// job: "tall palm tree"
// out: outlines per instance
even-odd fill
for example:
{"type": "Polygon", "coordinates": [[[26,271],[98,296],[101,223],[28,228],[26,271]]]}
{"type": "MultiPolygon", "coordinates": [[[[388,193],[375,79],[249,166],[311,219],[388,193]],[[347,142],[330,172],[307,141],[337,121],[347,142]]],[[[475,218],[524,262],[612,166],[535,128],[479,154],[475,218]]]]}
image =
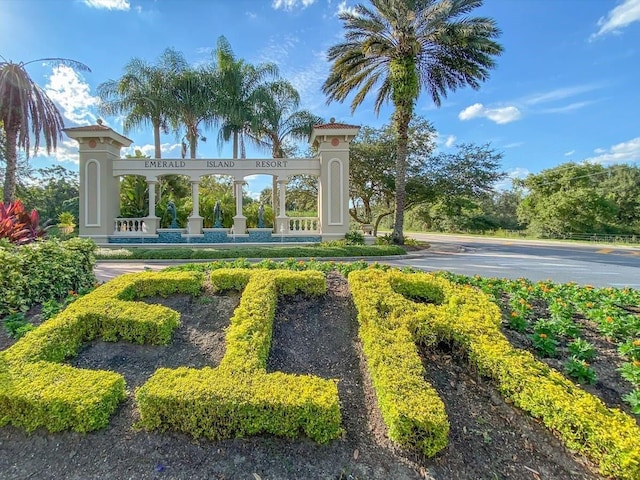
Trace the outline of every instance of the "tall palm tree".
{"type": "Polygon", "coordinates": [[[248,135],[263,146],[271,149],[273,158],[285,158],[285,141],[289,139],[294,140],[307,140],[314,125],[322,123],[323,119],[305,110],[299,110],[300,100],[299,94],[290,82],[283,80],[267,83],[266,90],[267,96],[258,107],[255,129],[248,135]]]}
{"type": "Polygon", "coordinates": [[[117,115],[124,114],[123,127],[125,134],[134,128],[150,123],[152,127],[154,136],[155,158],[161,158],[161,148],[160,131],[168,132],[169,121],[172,115],[173,101],[171,94],[172,83],[175,76],[187,69],[188,65],[181,52],[168,48],[163,53],[156,64],[152,65],[138,58],[131,59],[124,68],[125,72],[119,80],[109,80],[98,85],[98,94],[101,100],[99,110],[106,115],[117,115]]]}
{"type": "Polygon", "coordinates": [[[328,95],[328,101],[344,101],[352,92],[356,92],[351,104],[352,112],[361,104],[374,87],[378,87],[373,109],[378,114],[382,105],[390,100],[394,106],[393,121],[398,137],[396,165],[396,207],[393,239],[398,245],[403,243],[408,125],[414,113],[415,104],[423,88],[427,90],[436,106],[440,106],[442,97],[446,97],[447,91],[468,85],[477,90],[495,64],[493,57],[502,53],[502,47],[494,39],[501,34],[493,20],[485,17],[468,17],[469,13],[483,4],[482,0],[371,0],[372,9],[358,4],[353,13],[346,11],[339,15],[346,29],[345,40],[329,49],[328,57],[333,63],[329,76],[323,86],[324,93],[328,95]]]}
{"type": "Polygon", "coordinates": [[[25,67],[31,63],[37,62],[69,66],[81,71],[91,71],[84,63],[62,58],[47,58],[26,62],[15,63],[7,60],[0,56],[0,123],[5,139],[5,154],[6,163],[3,198],[5,204],[13,201],[15,196],[17,160],[17,149],[22,148],[25,152],[26,158],[29,158],[32,139],[35,154],[40,146],[41,137],[43,137],[47,154],[56,149],[58,140],[61,139],[64,122],[60,113],[53,101],[47,96],[46,92],[31,79],[25,67]]]}
{"type": "Polygon", "coordinates": [[[172,107],[173,114],[172,123],[175,130],[180,131],[183,127],[185,131],[183,146],[183,156],[186,156],[186,145],[188,144],[190,152],[190,158],[196,158],[197,147],[198,141],[207,141],[199,127],[212,127],[216,122],[216,118],[213,99],[217,97],[217,84],[215,76],[209,69],[200,68],[198,69],[188,69],[175,76],[172,86],[172,107]]]}
{"type": "Polygon", "coordinates": [[[270,77],[275,78],[278,74],[278,67],[272,63],[265,63],[255,66],[247,63],[243,60],[236,59],[229,43],[225,37],[221,36],[218,40],[214,56],[213,70],[216,75],[219,86],[215,106],[221,125],[217,144],[221,146],[223,142],[233,139],[233,158],[237,158],[245,156],[245,138],[249,133],[257,128],[258,120],[257,106],[267,101],[268,97],[266,82],[270,77]]]}

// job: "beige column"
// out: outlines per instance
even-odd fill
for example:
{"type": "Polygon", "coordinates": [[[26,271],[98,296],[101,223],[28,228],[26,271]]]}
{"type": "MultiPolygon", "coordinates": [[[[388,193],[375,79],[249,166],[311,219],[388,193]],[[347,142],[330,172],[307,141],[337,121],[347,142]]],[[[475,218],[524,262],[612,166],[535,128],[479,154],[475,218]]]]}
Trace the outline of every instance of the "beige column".
{"type": "Polygon", "coordinates": [[[274,216],[276,215],[278,203],[277,198],[277,178],[274,174],[272,177],[272,210],[274,214],[274,216]]]}
{"type": "Polygon", "coordinates": [[[108,244],[108,237],[114,233],[114,220],[119,214],[119,207],[120,197],[119,192],[120,182],[118,177],[113,174],[113,162],[120,160],[120,151],[122,147],[128,147],[133,141],[108,128],[99,121],[97,125],[69,128],[64,129],[66,135],[78,142],[79,152],[79,237],[91,238],[99,244],[108,244]]]}
{"type": "Polygon", "coordinates": [[[246,228],[246,218],[243,214],[242,209],[242,188],[244,184],[244,179],[239,180],[234,178],[234,188],[233,188],[236,201],[236,215],[232,218],[234,219],[233,230],[234,235],[240,235],[245,234],[246,228]]]}
{"type": "Polygon", "coordinates": [[[159,219],[156,215],[155,206],[156,208],[156,186],[158,183],[157,179],[147,179],[148,190],[149,194],[149,211],[148,216],[144,219],[145,225],[145,233],[155,234],[158,227],[158,223],[159,219]]]}
{"type": "Polygon", "coordinates": [[[358,133],[359,127],[335,122],[332,118],[328,124],[314,126],[309,143],[316,146],[320,160],[319,193],[318,212],[320,219],[322,240],[334,240],[343,238],[349,229],[349,144],[358,133]]]}
{"type": "Polygon", "coordinates": [[[289,233],[289,220],[286,214],[286,196],[285,188],[286,190],[287,179],[278,178],[277,180],[279,197],[278,214],[276,218],[275,225],[276,229],[275,233],[280,234],[285,233],[289,233]]]}
{"type": "Polygon", "coordinates": [[[191,180],[192,194],[192,200],[193,206],[191,215],[188,220],[188,230],[189,234],[201,234],[202,230],[203,218],[199,214],[199,186],[200,182],[198,178],[198,180],[191,180]]]}

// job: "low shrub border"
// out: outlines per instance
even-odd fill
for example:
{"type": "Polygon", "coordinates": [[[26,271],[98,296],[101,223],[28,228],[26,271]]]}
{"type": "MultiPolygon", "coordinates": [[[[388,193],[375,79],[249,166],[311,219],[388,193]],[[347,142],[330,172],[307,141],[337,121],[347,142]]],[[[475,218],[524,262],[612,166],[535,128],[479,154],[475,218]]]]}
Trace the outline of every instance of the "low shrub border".
{"type": "MultiPolygon", "coordinates": [[[[423,435],[440,438],[442,430],[426,433],[419,429],[419,421],[398,415],[402,407],[393,407],[391,390],[397,382],[406,381],[388,362],[389,353],[381,359],[382,346],[376,346],[375,337],[369,338],[377,331],[389,338],[389,348],[413,357],[415,351],[409,345],[410,340],[426,345],[432,345],[439,341],[450,341],[462,348],[480,372],[496,381],[498,390],[516,405],[542,421],[549,428],[558,434],[568,447],[586,455],[598,463],[602,474],[628,480],[640,478],[640,429],[634,420],[617,409],[609,409],[597,398],[585,392],[557,372],[538,361],[528,352],[515,349],[499,331],[500,311],[484,294],[472,288],[454,285],[445,279],[422,273],[404,274],[396,271],[384,272],[372,270],[350,273],[349,282],[358,310],[365,353],[383,416],[389,428],[389,436],[403,445],[417,445],[423,435]],[[420,304],[409,299],[429,300],[433,304],[420,304]],[[411,435],[398,435],[397,431],[411,435]],[[412,421],[414,426],[406,428],[412,421]]],[[[417,388],[411,382],[411,393],[417,395],[417,388]]],[[[419,373],[414,361],[414,374],[419,373]]]]}
{"type": "Polygon", "coordinates": [[[52,432],[67,429],[85,432],[105,427],[120,401],[125,398],[125,383],[122,376],[113,372],[84,370],[59,363],[76,355],[82,343],[100,337],[106,341],[124,340],[138,343],[167,344],[172,332],[179,325],[179,313],[159,305],[150,305],[132,300],[152,295],[166,295],[178,292],[195,295],[201,291],[202,275],[195,273],[155,273],[145,272],[121,276],[102,286],[73,303],[65,310],[28,333],[10,348],[0,353],[0,426],[10,423],[30,431],[42,426],[52,432]]]}
{"type": "Polygon", "coordinates": [[[308,375],[293,375],[280,372],[267,373],[266,366],[271,342],[273,322],[278,295],[289,295],[299,291],[312,296],[326,293],[325,276],[319,272],[298,272],[270,270],[221,269],[211,272],[210,281],[217,290],[244,289],[240,303],[234,312],[226,337],[226,352],[218,368],[197,368],[159,369],[135,394],[140,413],[139,425],[147,429],[176,430],[198,437],[218,439],[264,433],[294,437],[302,432],[315,441],[324,443],[342,434],[340,408],[336,380],[327,380],[308,375]]]}
{"type": "Polygon", "coordinates": [[[102,248],[97,251],[96,257],[101,260],[110,260],[183,259],[213,259],[258,258],[284,258],[295,257],[312,258],[333,257],[337,258],[348,257],[373,257],[402,255],[406,253],[403,248],[393,245],[350,245],[330,246],[321,244],[309,246],[277,246],[255,247],[217,248],[191,248],[184,246],[173,248],[149,248],[141,247],[110,249],[102,248]]]}

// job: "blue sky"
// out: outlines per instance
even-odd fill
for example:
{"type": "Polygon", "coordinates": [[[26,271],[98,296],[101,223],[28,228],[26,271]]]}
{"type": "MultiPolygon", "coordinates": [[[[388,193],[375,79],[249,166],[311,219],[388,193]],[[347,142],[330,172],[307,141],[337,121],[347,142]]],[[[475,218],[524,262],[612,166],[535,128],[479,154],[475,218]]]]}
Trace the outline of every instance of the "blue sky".
{"type": "MultiPolygon", "coordinates": [[[[424,94],[417,103],[416,111],[431,121],[438,132],[438,148],[445,152],[462,142],[487,143],[504,153],[503,169],[514,177],[538,172],[568,161],[616,162],[639,163],[640,155],[640,0],[488,0],[475,14],[494,18],[503,33],[500,40],[505,50],[489,80],[477,91],[467,88],[450,93],[439,109],[424,94]]],[[[255,64],[269,60],[278,64],[282,76],[292,82],[300,91],[304,107],[321,116],[353,124],[379,126],[390,121],[391,108],[385,108],[377,118],[373,112],[373,99],[369,99],[352,115],[348,104],[327,104],[320,88],[330,69],[324,52],[342,38],[342,25],[336,14],[358,2],[349,0],[0,0],[0,55],[15,62],[50,57],[67,57],[86,63],[93,72],[78,74],[64,67],[54,69],[35,63],[27,67],[32,76],[60,106],[68,127],[95,123],[97,116],[96,87],[105,80],[120,78],[125,64],[134,56],[153,63],[167,46],[180,50],[192,64],[207,61],[219,35],[226,36],[237,56],[255,64]]],[[[36,168],[60,162],[68,169],[78,169],[73,142],[66,140],[53,157],[36,156],[31,162],[36,168]]],[[[199,146],[200,158],[222,158],[232,156],[230,144],[219,151],[215,141],[217,132],[207,132],[210,141],[199,146]]],[[[137,148],[152,154],[150,127],[128,133],[137,148]]],[[[164,157],[179,157],[178,139],[173,133],[162,137],[164,157]]],[[[267,179],[260,179],[249,184],[250,192],[259,192],[267,179]]],[[[106,118],[107,124],[121,132],[120,119],[106,118]]],[[[248,156],[257,157],[270,154],[249,149],[248,156]]]]}

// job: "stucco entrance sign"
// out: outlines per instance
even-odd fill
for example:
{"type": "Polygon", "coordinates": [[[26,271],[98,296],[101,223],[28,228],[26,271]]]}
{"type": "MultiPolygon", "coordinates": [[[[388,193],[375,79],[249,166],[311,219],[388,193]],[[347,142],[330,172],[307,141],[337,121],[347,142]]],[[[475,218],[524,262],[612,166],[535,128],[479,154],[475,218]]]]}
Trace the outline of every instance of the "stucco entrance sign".
{"type": "Polygon", "coordinates": [[[348,201],[349,197],[349,144],[359,130],[358,126],[336,123],[332,119],[330,123],[314,126],[309,142],[317,148],[318,156],[313,158],[257,159],[124,159],[120,157],[120,148],[130,146],[132,141],[103,124],[65,129],[66,134],[79,143],[80,183],[80,236],[94,239],[99,244],[217,243],[234,242],[311,242],[343,238],[349,229],[348,201]],[[193,209],[185,228],[160,229],[157,215],[155,186],[163,175],[182,174],[190,180],[193,209]],[[204,228],[199,205],[199,187],[201,179],[208,175],[227,175],[233,177],[233,193],[236,201],[233,225],[230,229],[218,228],[204,228]],[[275,228],[247,229],[242,207],[242,188],[249,175],[270,175],[273,179],[275,228]],[[291,176],[302,174],[318,177],[318,209],[316,217],[288,217],[285,210],[286,200],[286,184],[291,176]],[[149,215],[141,218],[121,218],[120,213],[120,176],[137,175],[145,178],[149,188],[149,215]]]}

